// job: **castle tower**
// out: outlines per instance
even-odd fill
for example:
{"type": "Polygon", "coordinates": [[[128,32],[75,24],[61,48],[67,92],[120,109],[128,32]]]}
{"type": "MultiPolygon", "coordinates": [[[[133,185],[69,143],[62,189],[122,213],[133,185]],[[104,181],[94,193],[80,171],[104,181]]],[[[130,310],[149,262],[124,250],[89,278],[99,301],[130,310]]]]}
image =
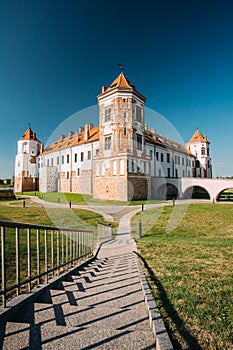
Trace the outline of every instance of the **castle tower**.
{"type": "Polygon", "coordinates": [[[192,137],[187,144],[187,147],[190,151],[196,158],[196,162],[193,176],[196,177],[212,178],[212,167],[210,153],[210,143],[207,139],[207,135],[206,134],[202,135],[200,131],[197,129],[192,137]]]}
{"type": "Polygon", "coordinates": [[[102,86],[102,93],[97,97],[99,108],[99,130],[100,134],[99,143],[99,152],[94,159],[94,196],[98,198],[113,200],[129,200],[133,198],[148,198],[148,185],[144,167],[145,155],[144,120],[144,105],[146,98],[138,92],[125,76],[122,71],[108,88],[102,86]]]}
{"type": "Polygon", "coordinates": [[[24,134],[20,139],[18,143],[17,153],[15,163],[15,179],[14,188],[15,192],[31,191],[38,190],[38,163],[37,165],[38,160],[37,156],[39,155],[42,144],[36,137],[36,133],[33,132],[30,127],[29,127],[24,134]]]}

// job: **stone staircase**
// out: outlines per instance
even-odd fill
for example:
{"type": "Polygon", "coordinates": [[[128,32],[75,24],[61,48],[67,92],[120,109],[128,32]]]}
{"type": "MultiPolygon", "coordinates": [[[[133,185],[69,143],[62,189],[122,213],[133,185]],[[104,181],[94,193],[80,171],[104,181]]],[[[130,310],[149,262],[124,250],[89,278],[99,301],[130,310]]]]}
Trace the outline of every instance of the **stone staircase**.
{"type": "Polygon", "coordinates": [[[57,283],[53,288],[48,289],[35,302],[30,304],[10,320],[1,324],[0,331],[0,349],[31,349],[35,350],[44,349],[80,349],[84,350],[91,349],[125,349],[144,350],[155,349],[155,337],[150,329],[148,313],[144,300],[135,256],[133,252],[135,248],[135,243],[125,236],[120,236],[115,240],[104,244],[96,258],[57,283]]]}

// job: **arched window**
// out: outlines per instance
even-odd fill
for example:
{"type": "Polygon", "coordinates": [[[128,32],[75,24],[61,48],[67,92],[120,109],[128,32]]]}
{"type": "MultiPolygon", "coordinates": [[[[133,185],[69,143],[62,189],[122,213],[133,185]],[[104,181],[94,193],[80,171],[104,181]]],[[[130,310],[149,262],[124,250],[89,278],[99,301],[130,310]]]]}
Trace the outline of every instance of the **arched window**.
{"type": "Polygon", "coordinates": [[[205,147],[201,147],[201,155],[205,155],[205,147]]]}

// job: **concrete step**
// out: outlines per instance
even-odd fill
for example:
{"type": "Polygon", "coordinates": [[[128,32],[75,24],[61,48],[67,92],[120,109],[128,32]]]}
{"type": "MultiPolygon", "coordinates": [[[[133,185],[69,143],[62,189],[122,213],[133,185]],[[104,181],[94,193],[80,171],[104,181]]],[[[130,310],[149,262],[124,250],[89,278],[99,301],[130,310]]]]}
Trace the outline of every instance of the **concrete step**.
{"type": "Polygon", "coordinates": [[[87,327],[54,326],[51,324],[41,324],[18,323],[8,322],[4,330],[4,337],[2,343],[2,350],[20,350],[31,349],[35,350],[44,349],[58,349],[81,350],[100,349],[104,350],[111,349],[143,350],[148,349],[155,349],[154,344],[154,340],[150,332],[139,330],[131,331],[127,329],[117,330],[92,327],[87,327]]]}

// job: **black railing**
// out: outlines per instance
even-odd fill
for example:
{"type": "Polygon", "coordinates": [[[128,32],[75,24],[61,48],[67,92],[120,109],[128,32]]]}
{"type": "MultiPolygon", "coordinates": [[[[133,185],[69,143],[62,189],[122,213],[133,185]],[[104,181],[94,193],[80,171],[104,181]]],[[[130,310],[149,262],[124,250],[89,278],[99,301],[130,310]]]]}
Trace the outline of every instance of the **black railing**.
{"type": "Polygon", "coordinates": [[[92,255],[94,244],[94,236],[93,231],[80,230],[65,228],[37,225],[14,222],[0,221],[1,238],[0,242],[1,252],[0,276],[1,288],[0,294],[2,301],[2,306],[6,307],[6,299],[19,295],[23,292],[30,292],[34,286],[43,283],[48,283],[49,278],[58,275],[74,265],[80,259],[92,255]]]}

